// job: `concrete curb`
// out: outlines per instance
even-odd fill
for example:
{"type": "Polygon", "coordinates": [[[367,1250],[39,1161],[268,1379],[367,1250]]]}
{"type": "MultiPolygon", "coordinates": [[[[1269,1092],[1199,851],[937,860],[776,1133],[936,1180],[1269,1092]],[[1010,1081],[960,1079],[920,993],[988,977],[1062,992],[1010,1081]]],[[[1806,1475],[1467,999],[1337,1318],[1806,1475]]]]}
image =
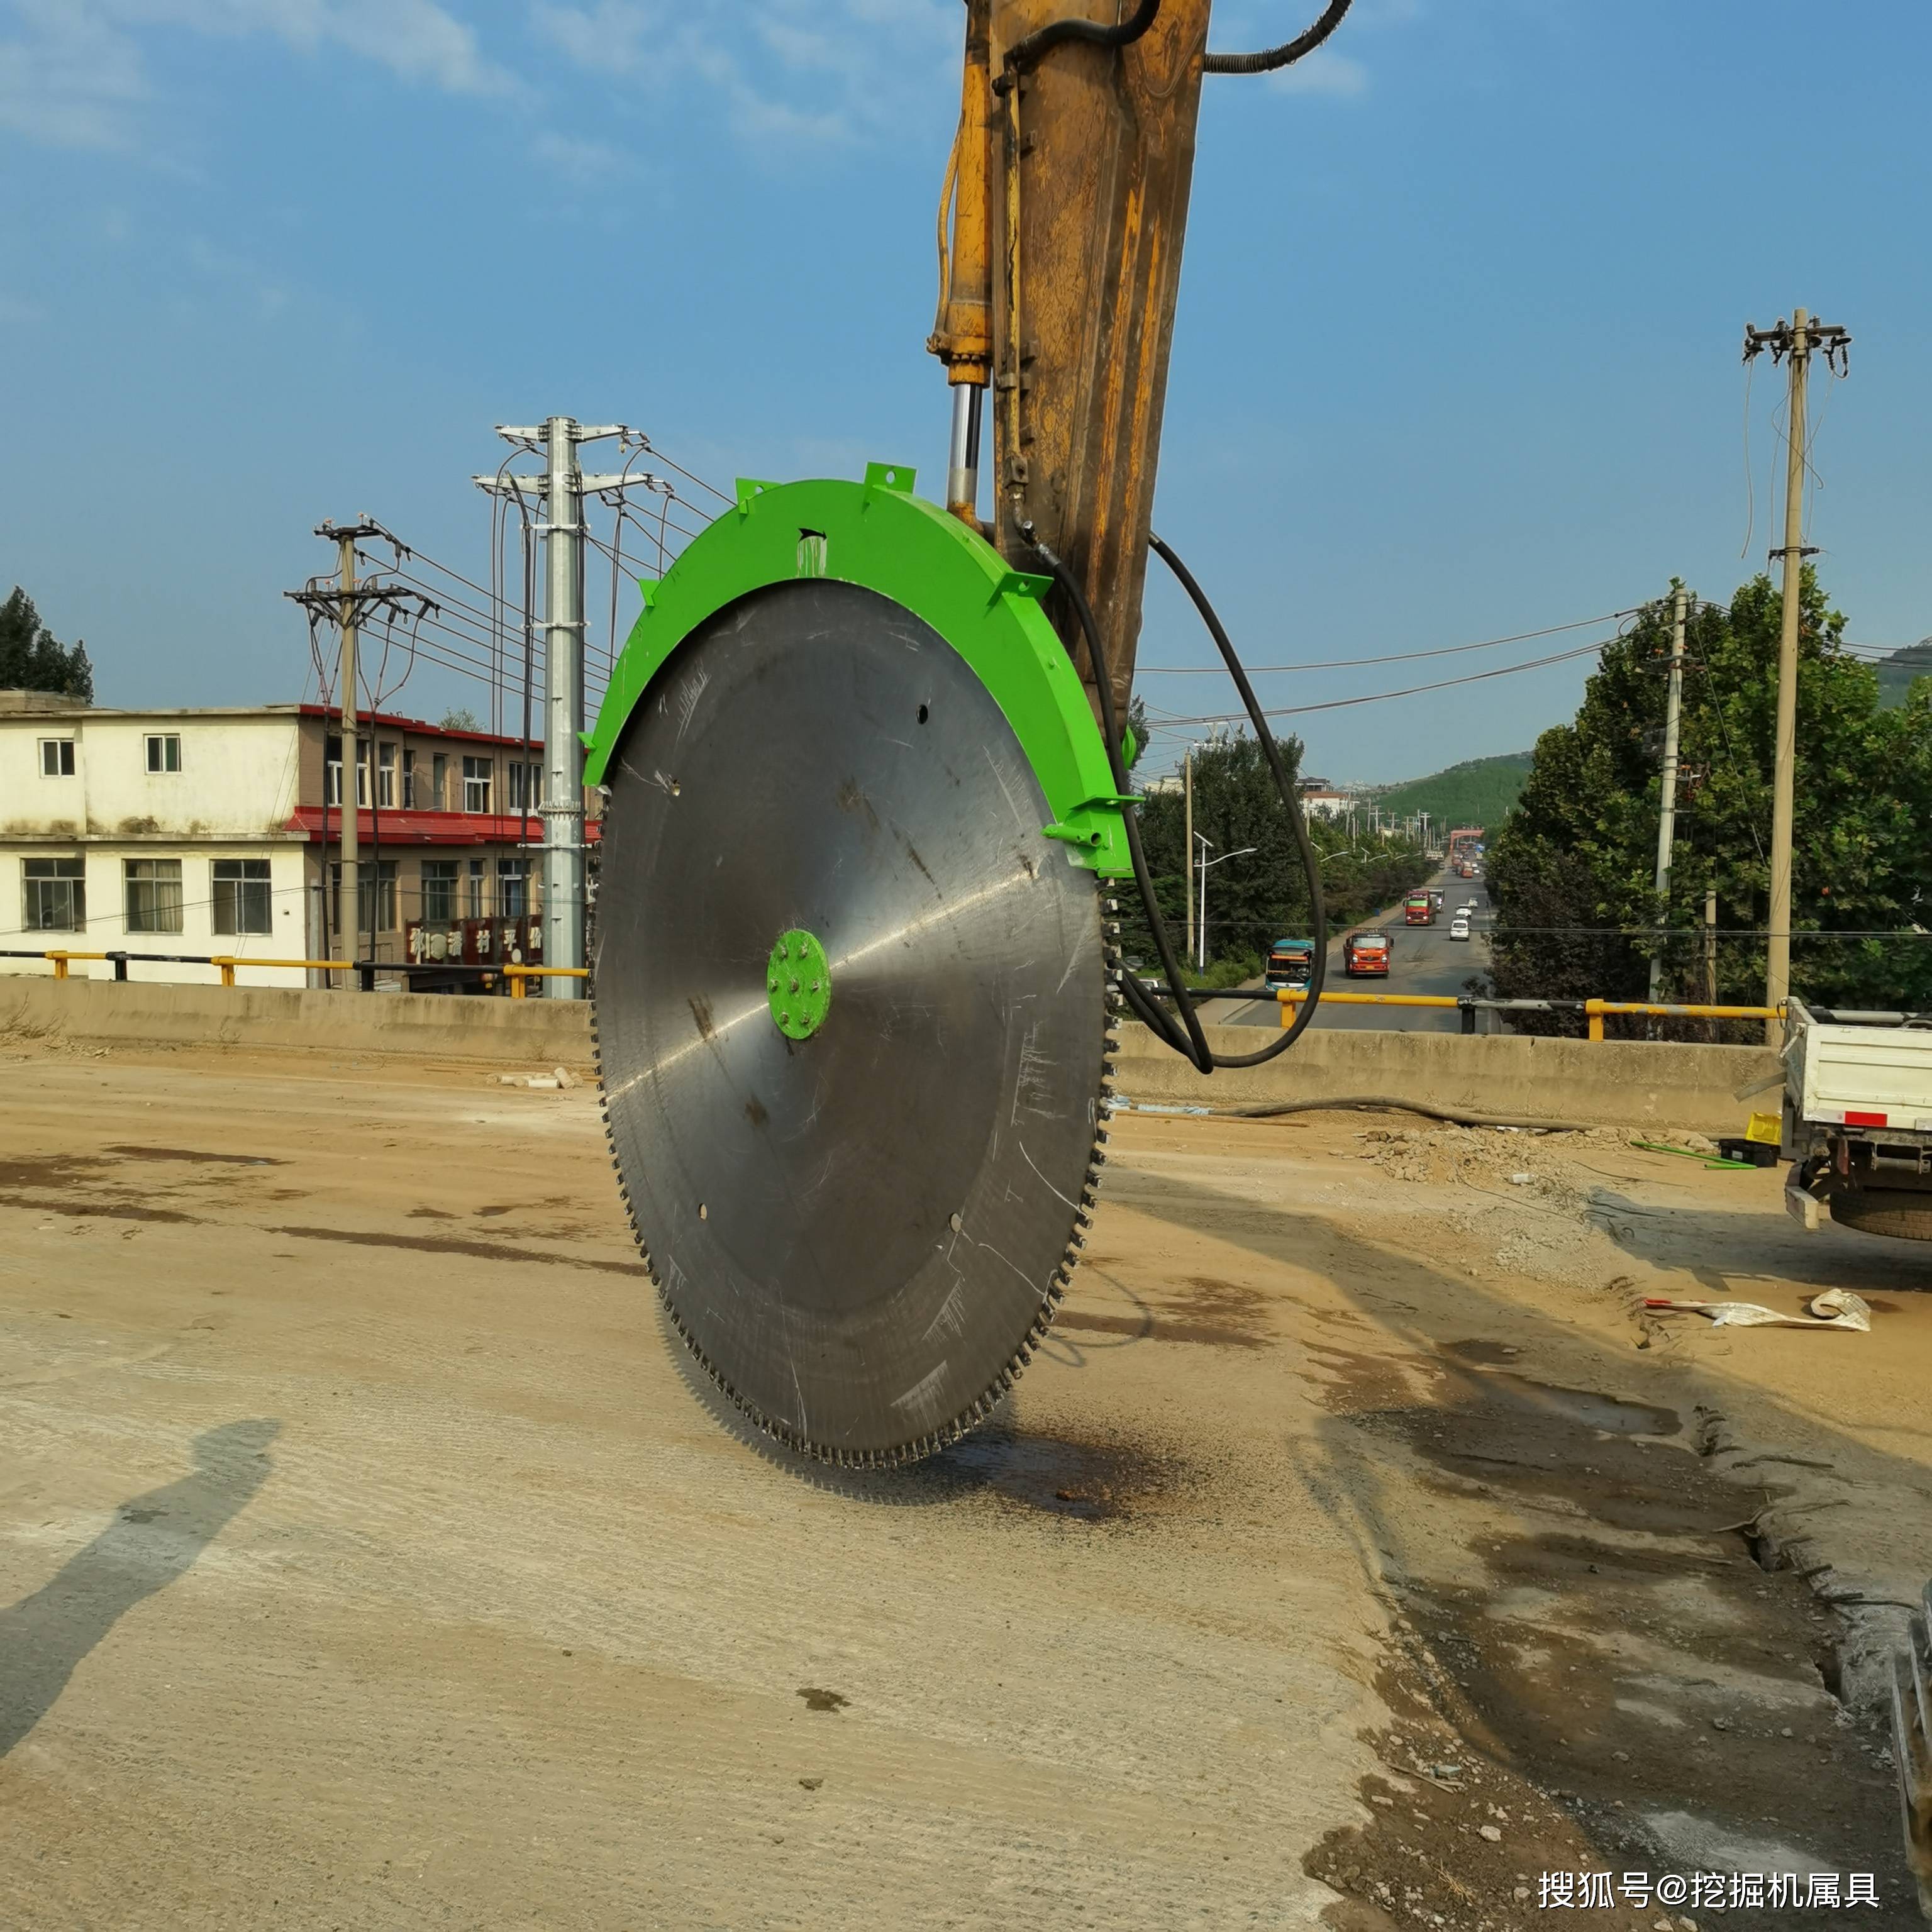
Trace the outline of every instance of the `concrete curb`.
{"type": "Polygon", "coordinates": [[[0,1040],[74,1044],[368,1054],[501,1066],[589,1068],[593,1060],[588,1003],[486,998],[112,982],[20,976],[0,979],[0,1040]]]}
{"type": "MultiPolygon", "coordinates": [[[[1163,1104],[1232,1106],[1373,1094],[1473,1112],[1583,1120],[1607,1125],[1721,1132],[1741,1131],[1756,1102],[1737,1100],[1736,1089],[1778,1072],[1778,1058],[1769,1048],[1690,1044],[1581,1041],[1535,1037],[1316,1028],[1266,1067],[1224,1070],[1204,1077],[1136,1022],[1123,1023],[1115,1087],[1126,1097],[1163,1104]]],[[[1258,1028],[1208,1027],[1207,1036],[1216,1053],[1251,1053],[1274,1036],[1258,1028]]]]}

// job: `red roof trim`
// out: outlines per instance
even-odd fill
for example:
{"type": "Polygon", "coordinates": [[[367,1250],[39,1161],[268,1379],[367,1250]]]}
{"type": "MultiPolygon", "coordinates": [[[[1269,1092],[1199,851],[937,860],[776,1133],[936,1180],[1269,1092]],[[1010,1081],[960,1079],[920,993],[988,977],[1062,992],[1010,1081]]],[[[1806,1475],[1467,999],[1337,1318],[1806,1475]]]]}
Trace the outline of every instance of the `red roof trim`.
{"type": "MultiPolygon", "coordinates": [[[[380,840],[384,846],[518,844],[524,841],[526,822],[522,815],[383,810],[380,815],[380,840]]],[[[311,843],[321,842],[325,814],[320,806],[299,806],[286,828],[303,832],[311,843]]],[[[364,808],[357,813],[358,840],[366,847],[376,842],[378,816],[364,808]]],[[[532,812],[527,820],[529,844],[534,848],[543,843],[543,824],[540,813],[532,812]]],[[[342,814],[332,806],[326,812],[328,842],[332,845],[339,837],[342,814]]],[[[586,825],[586,840],[594,844],[602,836],[600,824],[593,819],[586,825]]]]}
{"type": "MultiPolygon", "coordinates": [[[[455,742],[479,743],[521,749],[524,742],[520,736],[504,736],[484,732],[450,728],[394,714],[358,712],[358,727],[386,728],[455,742]]],[[[304,702],[298,708],[303,716],[322,718],[340,727],[340,708],[304,702]]],[[[543,741],[540,736],[532,736],[529,743],[532,752],[541,752],[543,741]]]]}

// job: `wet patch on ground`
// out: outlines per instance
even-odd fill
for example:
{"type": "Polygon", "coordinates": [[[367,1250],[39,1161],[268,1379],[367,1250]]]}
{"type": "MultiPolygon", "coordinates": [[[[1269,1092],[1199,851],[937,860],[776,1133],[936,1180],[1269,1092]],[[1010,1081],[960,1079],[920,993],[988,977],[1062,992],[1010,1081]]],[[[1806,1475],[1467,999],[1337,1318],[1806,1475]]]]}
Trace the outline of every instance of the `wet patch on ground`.
{"type": "Polygon", "coordinates": [[[90,1197],[49,1201],[0,1191],[0,1205],[14,1206],[33,1212],[56,1214],[70,1218],[98,1217],[178,1224],[204,1225],[205,1217],[178,1210],[159,1208],[120,1198],[90,1197]]]}
{"type": "Polygon", "coordinates": [[[125,1160],[250,1166],[274,1166],[288,1164],[285,1161],[268,1156],[196,1150],[136,1144],[114,1144],[104,1148],[105,1152],[125,1160]]]}
{"type": "MultiPolygon", "coordinates": [[[[1582,1872],[1723,1876],[1725,1904],[1733,1874],[1796,1873],[1798,1904],[1750,1906],[1749,1923],[1771,1932],[1817,1922],[1803,1902],[1810,1872],[1870,1874],[1879,1904],[1858,1907],[1859,1922],[1902,1931],[1920,1924],[1900,1846],[1890,1760],[1878,1730],[1836,1700],[1836,1624],[1797,1574],[1761,1567],[1754,1524],[1774,1492],[1720,1474],[1670,1409],[1466,1365],[1501,1350],[1462,1342],[1442,1356],[1384,1363],[1317,1360],[1353,1451],[1386,1483],[1420,1483],[1438,1498],[1424,1534],[1378,1520],[1396,1616],[1385,1693],[1397,1721],[1373,1748],[1398,1778],[1364,1781],[1373,1822],[1330,1834],[1306,1867],[1346,1895],[1330,1922],[1354,1931],[1388,1922],[1479,1931],[1546,1922],[1543,1874],[1582,1872]],[[1386,1399],[1395,1387],[1432,1388],[1435,1401],[1386,1399]]],[[[1656,1899],[1615,1888],[1608,1904],[1562,1908],[1582,1922],[1644,1929],[1660,1919],[1656,1899]]],[[[1692,1894],[1664,1908],[1706,1927],[1714,1901],[1692,1894]]]]}
{"type": "Polygon", "coordinates": [[[551,1251],[514,1246],[502,1243],[450,1237],[404,1235],[375,1231],[359,1231],[303,1226],[278,1226],[263,1232],[298,1238],[434,1253],[458,1255],[488,1260],[581,1268],[627,1275],[647,1276],[644,1263],[564,1255],[551,1251]]]}
{"type": "Polygon", "coordinates": [[[0,1158],[0,1204],[71,1218],[100,1218],[200,1226],[205,1217],[193,1212],[154,1206],[155,1187],[117,1183],[116,1177],[130,1162],[160,1162],[216,1169],[217,1172],[187,1177],[170,1192],[178,1195],[191,1190],[196,1197],[241,1180],[228,1171],[237,1167],[275,1166],[286,1163],[268,1157],[118,1143],[95,1154],[66,1154],[0,1158]]]}
{"type": "Polygon", "coordinates": [[[58,1154],[40,1156],[12,1156],[0,1160],[0,1188],[10,1190],[58,1188],[95,1178],[104,1162],[98,1156],[58,1154]]]}
{"type": "Polygon", "coordinates": [[[926,1490],[932,1501],[980,1493],[1047,1515],[1092,1522],[1126,1519],[1185,1483],[1186,1473],[1177,1458],[1141,1445],[1120,1441],[1082,1441],[1062,1436],[1034,1433],[997,1420],[899,1476],[902,1486],[926,1490]]]}

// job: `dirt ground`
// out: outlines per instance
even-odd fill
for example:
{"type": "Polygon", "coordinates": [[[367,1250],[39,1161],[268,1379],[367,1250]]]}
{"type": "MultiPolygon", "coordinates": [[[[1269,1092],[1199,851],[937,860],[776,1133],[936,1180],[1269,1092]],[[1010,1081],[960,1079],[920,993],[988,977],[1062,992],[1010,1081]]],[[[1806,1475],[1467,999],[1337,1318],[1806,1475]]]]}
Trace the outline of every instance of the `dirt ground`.
{"type": "MultiPolygon", "coordinates": [[[[1868,1702],[1892,1631],[1932,1564],[1932,1254],[1784,1219],[1776,1172],[1719,1173],[1605,1136],[1532,1139],[1334,1114],[1273,1124],[1121,1115],[1096,1236],[1054,1337],[993,1426],[911,1472],[836,1478],[748,1442],[691,1382],[626,1240],[590,1093],[506,1089],[471,1070],[64,1050],[0,1062],[0,1924],[25,1926],[1528,1926],[1561,1874],[1684,1875],[1684,1898],[1629,1885],[1572,1916],[1632,1928],[1706,1924],[1712,1874],[1870,1876],[1869,1925],[1915,1925],[1884,1736],[1868,1702]],[[1823,1285],[1855,1287],[1876,1311],[1870,1336],[1732,1330],[1640,1312],[1644,1294],[1730,1295],[1788,1306],[1823,1285]]],[[[1816,1910],[1771,1903],[1753,1925],[1810,1924],[1816,1910]]]]}

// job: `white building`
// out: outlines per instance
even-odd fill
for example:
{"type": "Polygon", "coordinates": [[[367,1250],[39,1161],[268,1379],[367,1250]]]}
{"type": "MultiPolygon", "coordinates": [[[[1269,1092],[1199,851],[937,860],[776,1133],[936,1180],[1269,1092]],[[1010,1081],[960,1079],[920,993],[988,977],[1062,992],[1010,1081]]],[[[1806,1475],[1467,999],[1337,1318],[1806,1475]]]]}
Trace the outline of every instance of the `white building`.
{"type": "MultiPolygon", "coordinates": [[[[0,692],[0,971],[51,973],[48,952],[127,952],[139,978],[217,982],[221,970],[201,959],[232,956],[238,983],[301,986],[322,978],[287,962],[343,957],[338,866],[330,856],[340,832],[341,746],[338,721],[316,706],[128,711],[89,708],[43,694],[0,692]]],[[[527,848],[539,844],[540,745],[384,716],[360,721],[356,784],[362,866],[357,958],[490,962],[526,955],[536,922],[527,848]]],[[[71,974],[112,977],[112,962],[75,960],[71,974]]]]}
{"type": "Polygon", "coordinates": [[[1355,794],[1333,788],[1324,779],[1304,780],[1300,796],[1304,815],[1332,820],[1344,817],[1358,803],[1355,794]]]}

